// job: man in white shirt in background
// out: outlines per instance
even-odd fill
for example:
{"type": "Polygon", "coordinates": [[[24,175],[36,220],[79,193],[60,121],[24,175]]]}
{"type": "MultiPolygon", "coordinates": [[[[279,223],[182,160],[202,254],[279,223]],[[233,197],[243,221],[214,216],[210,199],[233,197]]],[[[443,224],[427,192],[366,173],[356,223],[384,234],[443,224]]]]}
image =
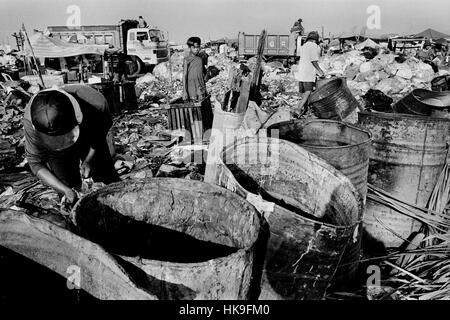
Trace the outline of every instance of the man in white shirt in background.
{"type": "Polygon", "coordinates": [[[299,92],[304,94],[298,108],[298,113],[302,115],[305,105],[308,101],[309,97],[315,86],[316,78],[316,72],[322,77],[326,76],[318,63],[320,52],[320,48],[318,44],[319,40],[319,34],[315,31],[311,31],[308,35],[304,44],[302,45],[298,43],[297,51],[300,58],[297,71],[295,77],[299,82],[299,92]]]}

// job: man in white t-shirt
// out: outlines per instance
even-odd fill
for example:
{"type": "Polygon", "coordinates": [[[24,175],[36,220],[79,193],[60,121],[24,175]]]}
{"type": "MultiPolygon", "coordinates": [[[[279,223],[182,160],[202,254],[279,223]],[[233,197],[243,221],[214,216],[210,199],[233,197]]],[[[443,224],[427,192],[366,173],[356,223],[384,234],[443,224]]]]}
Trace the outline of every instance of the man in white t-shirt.
{"type": "Polygon", "coordinates": [[[299,82],[299,91],[304,94],[299,106],[299,113],[301,113],[308,100],[310,95],[314,88],[316,80],[316,72],[323,78],[324,74],[318,63],[320,52],[320,47],[318,46],[319,34],[315,31],[311,31],[308,35],[304,44],[302,45],[298,44],[297,52],[300,57],[297,70],[295,77],[299,82]]]}

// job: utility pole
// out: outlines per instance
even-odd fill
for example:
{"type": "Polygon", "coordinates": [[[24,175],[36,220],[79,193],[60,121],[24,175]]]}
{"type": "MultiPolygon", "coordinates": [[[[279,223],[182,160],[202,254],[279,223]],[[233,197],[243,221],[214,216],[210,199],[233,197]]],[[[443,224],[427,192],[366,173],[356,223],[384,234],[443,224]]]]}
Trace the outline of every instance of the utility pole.
{"type": "Polygon", "coordinates": [[[41,81],[43,88],[45,88],[44,80],[43,79],[38,63],[34,53],[34,51],[33,49],[27,33],[24,24],[22,24],[22,28],[24,32],[26,38],[35,62],[36,64],[37,69],[39,77],[41,81]]]}

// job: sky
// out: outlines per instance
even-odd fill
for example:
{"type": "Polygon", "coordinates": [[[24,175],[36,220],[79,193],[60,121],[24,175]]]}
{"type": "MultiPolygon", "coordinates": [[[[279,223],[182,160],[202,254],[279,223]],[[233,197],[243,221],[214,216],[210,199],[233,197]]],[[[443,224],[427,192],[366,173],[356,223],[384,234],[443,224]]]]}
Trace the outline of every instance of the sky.
{"type": "Polygon", "coordinates": [[[68,6],[77,5],[80,9],[81,25],[116,24],[120,19],[133,18],[143,15],[149,24],[154,25],[169,33],[170,40],[183,44],[189,36],[199,36],[204,40],[212,40],[224,37],[236,39],[239,31],[259,34],[263,28],[274,34],[287,34],[297,18],[303,18],[303,25],[307,31],[314,30],[321,32],[323,26],[325,35],[347,32],[358,33],[367,23],[368,19],[374,23],[373,12],[367,13],[368,7],[374,5],[379,7],[379,25],[373,24],[377,29],[368,30],[367,33],[378,34],[388,33],[415,34],[429,27],[450,35],[450,0],[444,0],[0,0],[0,43],[15,45],[15,40],[9,35],[18,30],[23,22],[30,35],[33,29],[43,30],[50,25],[65,25],[70,15],[67,11],[68,6]]]}

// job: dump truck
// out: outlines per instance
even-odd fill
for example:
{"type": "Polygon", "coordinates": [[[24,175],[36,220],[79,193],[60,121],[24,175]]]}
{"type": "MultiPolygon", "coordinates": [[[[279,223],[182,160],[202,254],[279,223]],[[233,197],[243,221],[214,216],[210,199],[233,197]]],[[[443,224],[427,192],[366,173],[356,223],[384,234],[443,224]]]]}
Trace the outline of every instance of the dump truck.
{"type": "MultiPolygon", "coordinates": [[[[280,35],[268,34],[266,38],[264,53],[264,58],[268,60],[279,60],[286,64],[292,64],[298,59],[297,54],[297,42],[299,38],[303,43],[306,37],[304,36],[298,36],[298,33],[292,32],[293,33],[280,35]]],[[[258,43],[260,35],[252,34],[247,34],[243,32],[239,32],[238,37],[238,44],[239,48],[238,50],[239,58],[247,59],[256,55],[258,47],[258,43]]]]}
{"type": "Polygon", "coordinates": [[[168,61],[169,57],[168,43],[163,32],[157,28],[138,28],[139,24],[137,20],[122,20],[116,25],[89,25],[77,27],[59,26],[50,26],[47,28],[53,37],[66,40],[74,36],[79,39],[84,39],[80,42],[87,44],[108,45],[112,45],[117,49],[121,49],[126,56],[126,60],[130,62],[130,66],[129,75],[136,75],[144,72],[148,69],[152,69],[156,65],[162,62],[168,61]]]}

